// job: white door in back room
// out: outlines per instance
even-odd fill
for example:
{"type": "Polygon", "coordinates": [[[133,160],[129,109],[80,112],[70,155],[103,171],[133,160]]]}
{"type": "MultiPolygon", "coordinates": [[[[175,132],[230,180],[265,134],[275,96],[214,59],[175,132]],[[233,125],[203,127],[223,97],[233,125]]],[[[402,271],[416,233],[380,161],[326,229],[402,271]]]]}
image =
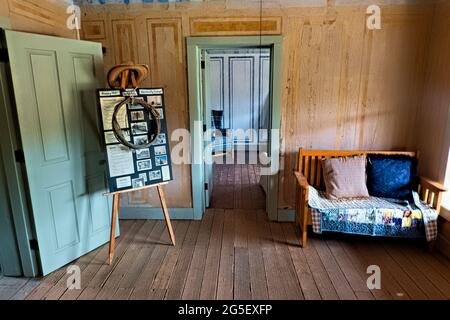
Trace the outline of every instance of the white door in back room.
{"type": "Polygon", "coordinates": [[[270,50],[265,48],[249,48],[247,49],[220,49],[208,50],[208,56],[210,73],[209,77],[208,98],[206,108],[210,110],[223,110],[223,124],[225,129],[240,129],[256,133],[235,139],[235,145],[245,145],[255,149],[259,146],[259,150],[267,150],[267,135],[265,129],[269,128],[270,107],[269,103],[270,87],[270,50]]]}

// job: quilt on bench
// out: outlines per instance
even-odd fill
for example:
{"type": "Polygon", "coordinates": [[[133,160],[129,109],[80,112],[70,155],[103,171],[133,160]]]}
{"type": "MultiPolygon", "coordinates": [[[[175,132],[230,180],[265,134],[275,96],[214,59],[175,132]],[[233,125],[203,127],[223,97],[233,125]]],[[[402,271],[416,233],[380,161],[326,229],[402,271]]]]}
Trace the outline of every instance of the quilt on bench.
{"type": "Polygon", "coordinates": [[[320,233],[326,231],[365,235],[391,237],[426,237],[427,241],[435,240],[437,236],[437,220],[438,216],[436,211],[428,205],[420,201],[417,192],[412,192],[411,200],[402,200],[372,197],[361,199],[345,199],[331,200],[325,197],[325,193],[309,186],[309,199],[308,203],[311,210],[313,226],[313,232],[320,233]]]}

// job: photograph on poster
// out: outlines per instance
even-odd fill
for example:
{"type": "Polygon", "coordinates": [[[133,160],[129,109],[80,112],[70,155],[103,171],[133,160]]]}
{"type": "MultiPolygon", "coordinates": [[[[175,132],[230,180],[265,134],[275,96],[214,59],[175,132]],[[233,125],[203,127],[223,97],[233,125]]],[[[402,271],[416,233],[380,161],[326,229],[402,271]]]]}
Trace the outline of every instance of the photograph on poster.
{"type": "Polygon", "coordinates": [[[142,105],[138,104],[128,104],[128,109],[131,110],[142,110],[144,107],[142,105]]]}
{"type": "Polygon", "coordinates": [[[155,106],[162,106],[162,97],[159,95],[155,96],[148,96],[147,98],[147,102],[152,105],[155,106]]]}
{"type": "Polygon", "coordinates": [[[140,121],[144,120],[144,112],[142,111],[132,111],[131,114],[131,120],[134,121],[140,121]]]}
{"type": "Polygon", "coordinates": [[[155,159],[155,164],[156,166],[160,166],[167,165],[168,163],[168,159],[166,155],[162,156],[156,156],[155,159]]]}
{"type": "Polygon", "coordinates": [[[167,140],[166,141],[166,136],[163,132],[163,134],[159,134],[157,138],[156,138],[154,143],[155,145],[166,144],[167,140]]]}
{"type": "Polygon", "coordinates": [[[166,181],[171,179],[170,170],[169,166],[163,166],[164,167],[161,167],[162,174],[162,178],[165,182],[166,181]]]}
{"type": "Polygon", "coordinates": [[[157,156],[161,155],[165,155],[167,154],[166,147],[167,146],[156,146],[158,147],[154,147],[154,154],[157,156]]]}
{"type": "Polygon", "coordinates": [[[155,170],[157,171],[150,171],[149,174],[149,179],[150,181],[155,180],[160,180],[161,178],[161,171],[159,170],[155,170]]]}
{"type": "Polygon", "coordinates": [[[152,166],[151,159],[147,159],[149,160],[145,160],[137,161],[137,165],[138,171],[144,171],[152,169],[152,166]]]}
{"type": "Polygon", "coordinates": [[[139,145],[143,145],[148,143],[148,137],[147,135],[143,135],[141,136],[135,136],[134,139],[134,144],[139,145]]]}
{"type": "Polygon", "coordinates": [[[137,149],[136,152],[136,157],[138,160],[150,158],[150,149],[146,148],[148,149],[137,149]]]}
{"type": "Polygon", "coordinates": [[[146,183],[148,180],[147,175],[148,174],[144,172],[144,173],[139,174],[139,177],[146,183]]]}
{"type": "Polygon", "coordinates": [[[164,119],[164,110],[161,108],[156,108],[156,109],[160,116],[160,119],[164,119]]]}
{"type": "Polygon", "coordinates": [[[137,122],[131,124],[131,128],[133,135],[137,135],[146,134],[148,133],[148,127],[146,122],[137,122]]]}
{"type": "Polygon", "coordinates": [[[135,188],[140,188],[145,186],[145,180],[141,177],[137,178],[132,180],[132,187],[135,188]]]}

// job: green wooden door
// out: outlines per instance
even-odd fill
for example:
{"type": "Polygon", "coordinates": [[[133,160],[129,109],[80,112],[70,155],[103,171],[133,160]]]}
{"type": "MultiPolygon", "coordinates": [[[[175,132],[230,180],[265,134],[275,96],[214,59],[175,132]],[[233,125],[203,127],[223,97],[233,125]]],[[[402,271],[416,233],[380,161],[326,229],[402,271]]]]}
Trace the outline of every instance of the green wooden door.
{"type": "Polygon", "coordinates": [[[4,155],[8,149],[8,133],[6,132],[8,125],[6,120],[7,116],[5,112],[9,103],[9,99],[7,81],[7,75],[4,62],[0,62],[0,135],[3,139],[0,139],[0,262],[1,274],[8,276],[21,276],[23,273],[17,241],[15,227],[13,219],[13,210],[12,212],[13,203],[8,195],[14,188],[8,184],[6,177],[6,173],[11,173],[4,160],[4,155]]]}
{"type": "Polygon", "coordinates": [[[98,115],[96,105],[96,89],[103,84],[102,50],[100,44],[11,31],[5,31],[22,146],[24,153],[30,203],[33,215],[34,227],[39,247],[38,252],[43,274],[47,274],[83,255],[108,241],[109,235],[111,204],[108,198],[102,195],[106,191],[105,158],[100,140],[98,115]]]}
{"type": "MultiPolygon", "coordinates": [[[[11,276],[21,276],[23,273],[21,265],[17,243],[15,235],[12,214],[11,203],[9,199],[3,163],[2,153],[0,152],[0,270],[0,274],[11,276]]],[[[1,143],[0,145],[0,150],[1,152],[1,143]]]]}

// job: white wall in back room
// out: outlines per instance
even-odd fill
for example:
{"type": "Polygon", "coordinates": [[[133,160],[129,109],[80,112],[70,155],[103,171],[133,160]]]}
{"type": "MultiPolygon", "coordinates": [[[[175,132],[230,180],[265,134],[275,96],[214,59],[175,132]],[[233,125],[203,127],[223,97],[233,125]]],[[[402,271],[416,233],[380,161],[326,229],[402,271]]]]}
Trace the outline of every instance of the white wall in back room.
{"type": "Polygon", "coordinates": [[[250,135],[243,139],[236,140],[236,144],[244,144],[254,146],[267,144],[267,135],[259,129],[267,129],[269,120],[270,60],[270,49],[253,49],[219,50],[209,50],[206,58],[209,59],[210,72],[207,96],[207,106],[208,110],[224,110],[224,128],[229,129],[244,129],[242,130],[255,129],[262,134],[250,135]]]}

